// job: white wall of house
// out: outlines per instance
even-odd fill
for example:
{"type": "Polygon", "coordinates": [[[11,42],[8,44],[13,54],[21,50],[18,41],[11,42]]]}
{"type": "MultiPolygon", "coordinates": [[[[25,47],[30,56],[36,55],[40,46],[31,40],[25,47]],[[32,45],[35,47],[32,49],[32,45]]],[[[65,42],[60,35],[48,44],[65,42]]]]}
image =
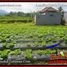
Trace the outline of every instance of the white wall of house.
{"type": "Polygon", "coordinates": [[[36,15],[34,19],[36,24],[39,25],[52,24],[60,24],[61,22],[61,14],[58,12],[46,12],[48,13],[44,13],[37,15],[36,15]]]}

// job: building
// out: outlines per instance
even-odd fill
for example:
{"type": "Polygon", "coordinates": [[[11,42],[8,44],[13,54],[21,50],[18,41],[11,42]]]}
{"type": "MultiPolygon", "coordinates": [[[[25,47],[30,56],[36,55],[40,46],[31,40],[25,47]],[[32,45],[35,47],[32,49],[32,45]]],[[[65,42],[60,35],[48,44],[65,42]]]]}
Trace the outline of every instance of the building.
{"type": "Polygon", "coordinates": [[[38,13],[40,14],[35,15],[35,19],[33,20],[35,20],[35,24],[40,25],[44,25],[49,24],[47,25],[52,24],[50,25],[57,24],[55,25],[60,24],[61,24],[61,12],[60,14],[59,10],[56,9],[51,7],[47,7],[45,8],[38,13]]]}

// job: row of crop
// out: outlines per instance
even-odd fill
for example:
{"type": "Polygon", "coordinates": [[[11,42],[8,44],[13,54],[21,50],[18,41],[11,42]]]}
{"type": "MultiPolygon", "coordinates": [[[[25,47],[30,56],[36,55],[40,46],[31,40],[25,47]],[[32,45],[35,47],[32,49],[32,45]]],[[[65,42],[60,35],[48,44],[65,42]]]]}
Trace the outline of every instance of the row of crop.
{"type": "Polygon", "coordinates": [[[55,53],[56,53],[56,50],[38,50],[32,51],[31,49],[27,49],[23,51],[22,51],[19,49],[13,50],[13,51],[9,49],[5,49],[5,50],[0,51],[0,60],[6,60],[7,59],[12,60],[16,60],[21,59],[19,60],[26,59],[34,59],[43,58],[47,59],[45,58],[50,58],[50,54],[55,53]]]}
{"type": "MultiPolygon", "coordinates": [[[[3,29],[2,30],[0,29],[0,30],[2,33],[13,33],[13,34],[16,34],[17,33],[17,34],[23,34],[23,35],[26,35],[26,34],[29,35],[30,34],[32,38],[32,36],[36,35],[36,38],[37,36],[40,38],[40,37],[42,37],[42,35],[46,35],[46,34],[55,34],[55,35],[58,35],[59,37],[65,36],[64,34],[66,34],[66,31],[65,30],[61,28],[62,30],[59,29],[57,31],[56,28],[53,27],[52,28],[51,27],[45,27],[43,26],[42,28],[41,26],[38,27],[38,26],[33,26],[33,25],[31,25],[30,26],[27,24],[26,26],[25,24],[21,24],[21,25],[20,24],[8,25],[9,28],[8,29],[6,29],[7,28],[6,26],[7,26],[7,23],[6,26],[5,25],[2,25],[2,27],[5,28],[3,29]],[[50,30],[49,28],[51,28],[50,30]],[[53,32],[52,30],[54,30],[53,32]],[[61,33],[62,31],[63,33],[61,33]],[[34,27],[36,27],[34,28],[34,27]],[[46,28],[48,28],[46,29],[46,28]],[[11,30],[11,29],[13,29],[11,30]],[[10,27],[9,27],[10,26],[10,27]],[[16,27],[15,26],[16,26],[16,27]],[[54,29],[53,29],[54,28],[54,29]],[[35,33],[34,33],[35,32],[35,33]]],[[[65,28],[66,29],[66,28],[65,28]]]]}
{"type": "Polygon", "coordinates": [[[8,42],[6,41],[6,42],[2,42],[0,43],[0,48],[25,48],[25,47],[27,48],[28,46],[30,48],[34,47],[34,48],[37,47],[38,49],[39,47],[45,47],[46,48],[46,46],[52,46],[52,45],[58,44],[59,46],[63,46],[64,47],[66,46],[67,47],[67,45],[66,44],[67,43],[67,40],[66,43],[65,42],[59,43],[60,41],[58,41],[57,43],[53,43],[51,40],[50,42],[46,42],[46,41],[34,41],[33,43],[32,41],[21,41],[19,42],[19,41],[15,41],[15,40],[11,41],[8,42]],[[59,44],[58,43],[59,43],[59,44]]]}
{"type": "Polygon", "coordinates": [[[0,23],[4,22],[5,24],[6,22],[9,23],[21,22],[27,23],[28,22],[32,22],[34,20],[28,19],[24,20],[24,19],[19,20],[21,19],[18,20],[18,19],[14,20],[0,20],[0,23]]]}

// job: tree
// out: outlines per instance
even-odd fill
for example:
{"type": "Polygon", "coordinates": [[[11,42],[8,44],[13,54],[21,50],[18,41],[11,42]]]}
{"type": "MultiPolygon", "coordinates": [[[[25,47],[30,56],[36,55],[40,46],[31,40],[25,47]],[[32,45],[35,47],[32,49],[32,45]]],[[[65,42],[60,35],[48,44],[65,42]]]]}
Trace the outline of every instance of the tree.
{"type": "Polygon", "coordinates": [[[64,11],[62,7],[61,6],[58,8],[60,13],[61,13],[61,24],[64,25],[65,24],[64,17],[64,11]]]}
{"type": "Polygon", "coordinates": [[[11,12],[7,15],[10,16],[24,16],[26,15],[22,12],[11,12]]]}
{"type": "Polygon", "coordinates": [[[17,13],[15,12],[11,12],[7,15],[12,16],[17,16],[17,13]]]}
{"type": "Polygon", "coordinates": [[[26,15],[22,12],[17,12],[17,15],[19,16],[23,16],[26,15]]]}

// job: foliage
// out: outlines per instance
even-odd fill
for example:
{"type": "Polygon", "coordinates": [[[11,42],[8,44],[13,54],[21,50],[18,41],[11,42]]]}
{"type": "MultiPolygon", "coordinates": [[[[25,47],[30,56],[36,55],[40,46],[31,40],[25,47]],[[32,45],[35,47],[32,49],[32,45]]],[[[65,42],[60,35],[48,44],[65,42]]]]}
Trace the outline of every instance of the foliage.
{"type": "Polygon", "coordinates": [[[8,43],[2,43],[3,48],[5,49],[7,44],[8,43]]]}
{"type": "Polygon", "coordinates": [[[2,51],[0,51],[0,54],[2,58],[7,58],[7,56],[10,51],[9,49],[5,49],[2,51]]]}
{"type": "Polygon", "coordinates": [[[16,49],[16,50],[10,52],[9,54],[12,55],[17,55],[21,53],[21,50],[20,49],[16,49]]]}
{"type": "Polygon", "coordinates": [[[14,43],[12,41],[10,44],[10,48],[13,48],[14,47],[14,43]]]}
{"type": "MultiPolygon", "coordinates": [[[[10,39],[11,41],[10,40],[9,44],[12,49],[16,42],[17,45],[17,41],[20,41],[21,41],[21,43],[19,42],[18,43],[19,45],[24,46],[26,45],[24,44],[31,44],[37,47],[37,46],[42,45],[40,46],[53,45],[54,43],[58,43],[60,39],[61,40],[64,40],[65,44],[67,41],[67,27],[65,26],[60,25],[58,26],[59,25],[55,26],[51,25],[53,26],[48,25],[47,27],[47,25],[43,26],[37,26],[31,23],[16,23],[12,24],[14,23],[8,24],[9,23],[5,24],[0,24],[0,40],[2,40],[2,42],[1,42],[3,46],[4,50],[2,51],[0,51],[0,57],[2,57],[6,58],[8,54],[11,54],[16,55],[21,54],[22,51],[19,49],[16,49],[12,51],[13,50],[9,50],[9,51],[6,49],[5,48],[8,42],[8,41],[3,42],[3,40],[9,39],[8,40],[10,39]],[[29,41],[27,40],[31,41],[27,43],[28,42],[23,43],[25,42],[22,42],[23,41],[29,41]],[[40,44],[38,41],[40,41],[41,40],[40,44]]],[[[33,51],[34,52],[40,54],[38,55],[47,54],[55,53],[57,51],[55,50],[38,50],[34,51],[30,49],[26,49],[28,50],[23,51],[24,52],[24,56],[28,59],[30,58],[31,60],[32,56],[33,51]]],[[[66,43],[65,45],[67,45],[66,43]]]]}
{"type": "Polygon", "coordinates": [[[0,16],[0,23],[14,23],[18,22],[19,24],[19,22],[26,23],[33,22],[33,18],[31,17],[27,17],[15,16],[0,16]]]}
{"type": "Polygon", "coordinates": [[[30,49],[29,49],[25,50],[24,54],[25,52],[25,56],[27,59],[31,59],[32,57],[32,50],[30,49]]]}
{"type": "Polygon", "coordinates": [[[61,20],[61,24],[64,25],[65,24],[64,15],[64,11],[62,7],[61,6],[58,8],[60,13],[61,13],[61,18],[62,16],[61,20]]]}

